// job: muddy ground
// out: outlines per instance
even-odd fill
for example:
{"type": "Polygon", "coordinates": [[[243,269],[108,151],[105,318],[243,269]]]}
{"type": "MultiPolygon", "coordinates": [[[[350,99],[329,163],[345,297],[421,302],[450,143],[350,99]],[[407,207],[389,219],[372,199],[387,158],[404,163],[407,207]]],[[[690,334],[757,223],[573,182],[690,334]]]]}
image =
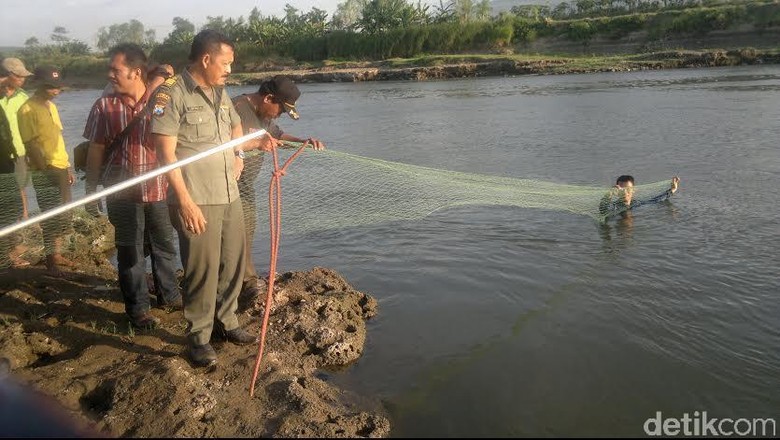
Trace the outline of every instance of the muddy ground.
{"type": "MultiPolygon", "coordinates": [[[[194,437],[386,437],[391,426],[379,402],[335,388],[327,382],[327,370],[346,368],[361,356],[366,338],[366,321],[377,313],[377,302],[369,295],[356,291],[336,272],[323,268],[277,275],[268,339],[254,398],[248,394],[258,346],[238,346],[211,337],[219,359],[215,370],[193,369],[184,355],[186,323],[181,312],[153,307],[152,313],[163,321],[155,330],[132,330],[126,318],[113,267],[104,256],[86,255],[82,247],[79,255],[65,254],[81,263],[64,278],[49,277],[41,265],[16,270],[0,269],[0,359],[0,370],[10,370],[11,383],[26,384],[53,398],[82,431],[100,436],[165,437],[179,436],[194,437]]],[[[259,332],[263,308],[248,298],[241,298],[239,321],[250,331],[259,332]]],[[[92,224],[71,242],[93,245],[107,241],[105,224],[92,224]]]]}

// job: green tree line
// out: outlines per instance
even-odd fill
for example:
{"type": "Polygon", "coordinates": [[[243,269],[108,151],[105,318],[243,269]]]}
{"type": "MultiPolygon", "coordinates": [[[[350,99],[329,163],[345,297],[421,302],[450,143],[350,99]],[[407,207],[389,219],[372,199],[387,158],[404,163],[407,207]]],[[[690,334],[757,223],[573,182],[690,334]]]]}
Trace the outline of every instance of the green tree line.
{"type": "MultiPolygon", "coordinates": [[[[269,58],[280,58],[294,61],[349,60],[378,60],[397,57],[413,57],[425,54],[447,54],[498,50],[528,43],[542,37],[557,37],[587,44],[597,36],[618,39],[632,32],[646,31],[651,39],[680,34],[701,34],[750,22],[758,29],[780,25],[780,6],[773,0],[577,0],[560,3],[553,7],[542,5],[514,6],[511,11],[492,16],[489,0],[441,0],[434,6],[408,0],[345,0],[329,18],[327,12],[315,7],[308,11],[302,11],[288,4],[282,16],[266,16],[256,7],[245,17],[208,16],[202,27],[220,31],[236,42],[240,60],[246,64],[269,58]]],[[[107,49],[120,42],[134,42],[146,48],[154,60],[180,65],[184,64],[193,37],[199,28],[185,18],[175,17],[172,22],[173,28],[161,41],[137,19],[99,28],[95,53],[86,43],[70,38],[65,28],[55,27],[47,44],[41,44],[37,38],[30,37],[19,55],[34,66],[44,61],[61,66],[68,73],[82,73],[91,69],[107,49]]]]}

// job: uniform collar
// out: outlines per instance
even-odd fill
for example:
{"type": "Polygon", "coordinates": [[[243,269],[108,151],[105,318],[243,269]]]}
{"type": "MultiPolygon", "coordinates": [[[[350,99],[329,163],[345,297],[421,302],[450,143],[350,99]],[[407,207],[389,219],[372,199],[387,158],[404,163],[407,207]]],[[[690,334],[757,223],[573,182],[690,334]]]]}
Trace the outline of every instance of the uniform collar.
{"type": "MultiPolygon", "coordinates": [[[[195,80],[190,72],[188,68],[185,68],[181,75],[185,86],[190,93],[194,92],[197,88],[203,89],[195,80]]],[[[223,86],[212,86],[211,89],[218,90],[223,86]]]]}
{"type": "Polygon", "coordinates": [[[194,79],[190,73],[188,68],[185,68],[182,73],[181,76],[185,86],[190,93],[194,92],[199,86],[194,79]]]}

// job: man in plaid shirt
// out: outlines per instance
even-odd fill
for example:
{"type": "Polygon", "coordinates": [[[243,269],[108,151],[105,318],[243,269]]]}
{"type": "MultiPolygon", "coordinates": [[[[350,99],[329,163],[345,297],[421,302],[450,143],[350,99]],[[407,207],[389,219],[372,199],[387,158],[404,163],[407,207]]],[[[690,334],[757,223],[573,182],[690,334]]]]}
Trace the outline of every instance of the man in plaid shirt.
{"type": "MultiPolygon", "coordinates": [[[[147,109],[146,77],[147,59],[142,49],[134,44],[121,44],[110,50],[109,80],[113,86],[115,93],[99,98],[93,106],[84,130],[84,137],[91,142],[87,158],[87,193],[94,192],[98,183],[108,186],[148,172],[159,167],[155,151],[150,141],[150,114],[147,109]]],[[[175,249],[167,202],[167,181],[165,176],[158,176],[107,198],[107,208],[109,219],[115,228],[119,281],[128,315],[133,326],[140,328],[156,327],[160,322],[150,311],[144,251],[144,236],[150,243],[153,274],[159,303],[181,308],[182,304],[175,273],[175,249]]]]}

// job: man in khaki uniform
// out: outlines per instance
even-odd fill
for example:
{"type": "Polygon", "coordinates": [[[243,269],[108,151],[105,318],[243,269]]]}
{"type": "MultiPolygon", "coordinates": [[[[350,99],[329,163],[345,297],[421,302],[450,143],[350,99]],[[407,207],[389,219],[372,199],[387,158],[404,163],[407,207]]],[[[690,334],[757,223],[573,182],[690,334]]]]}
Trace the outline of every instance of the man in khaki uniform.
{"type": "MultiPolygon", "coordinates": [[[[236,312],[245,266],[244,254],[245,238],[243,215],[237,183],[243,164],[242,149],[260,148],[268,151],[277,145],[275,139],[265,136],[234,151],[224,151],[168,173],[170,214],[171,220],[179,235],[181,257],[184,268],[184,314],[188,324],[189,355],[194,365],[207,366],[216,363],[216,354],[210,343],[214,320],[220,324],[227,340],[239,344],[252,344],[258,339],[239,327],[236,312]]],[[[218,146],[243,135],[240,119],[224,87],[225,81],[230,73],[234,55],[233,44],[217,31],[203,30],[194,38],[189,58],[191,65],[179,75],[166,81],[155,94],[151,130],[159,162],[166,165],[218,146]]]]}

